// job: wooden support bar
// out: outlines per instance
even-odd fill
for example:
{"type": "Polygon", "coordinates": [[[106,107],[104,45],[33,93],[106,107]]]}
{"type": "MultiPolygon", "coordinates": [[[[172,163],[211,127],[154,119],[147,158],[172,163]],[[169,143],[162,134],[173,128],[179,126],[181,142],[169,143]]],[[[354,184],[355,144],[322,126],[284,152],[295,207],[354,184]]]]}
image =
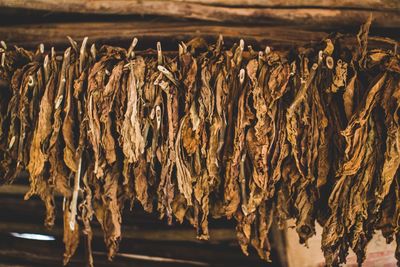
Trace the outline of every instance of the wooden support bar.
{"type": "MultiPolygon", "coordinates": [[[[66,36],[70,36],[78,42],[88,35],[90,43],[95,42],[97,46],[103,44],[116,45],[120,45],[128,47],[133,37],[140,39],[136,50],[145,50],[151,48],[156,49],[156,41],[162,41],[164,51],[175,50],[179,41],[187,41],[195,37],[201,37],[209,41],[215,41],[218,35],[223,34],[225,43],[229,46],[240,39],[244,39],[247,44],[252,45],[257,49],[263,49],[267,45],[273,48],[278,48],[287,50],[291,47],[320,41],[329,34],[323,31],[314,31],[288,26],[230,26],[214,24],[179,22],[158,22],[150,23],[141,21],[131,22],[124,21],[120,22],[98,22],[64,23],[34,24],[26,25],[0,26],[0,40],[4,40],[9,46],[16,45],[28,48],[32,48],[36,47],[43,42],[48,50],[52,45],[63,50],[68,44],[66,36]]],[[[377,46],[385,48],[385,43],[375,39],[368,44],[372,47],[377,46]]],[[[350,45],[356,45],[354,35],[346,39],[346,43],[350,45]]],[[[393,44],[386,42],[387,48],[392,48],[393,44]]]]}
{"type": "Polygon", "coordinates": [[[329,27],[336,27],[361,24],[372,14],[375,26],[398,27],[400,21],[398,1],[390,0],[386,1],[380,0],[374,1],[370,0],[363,4],[352,4],[348,1],[312,1],[310,5],[303,1],[274,1],[270,5],[265,1],[261,4],[254,4],[256,1],[247,1],[241,5],[237,0],[226,3],[222,1],[145,1],[138,0],[128,1],[123,0],[113,1],[103,0],[87,1],[75,0],[65,1],[43,0],[0,0],[0,8],[18,8],[53,12],[91,14],[136,15],[143,16],[145,15],[192,19],[207,21],[236,23],[275,24],[284,24],[293,23],[316,28],[329,27]]]}

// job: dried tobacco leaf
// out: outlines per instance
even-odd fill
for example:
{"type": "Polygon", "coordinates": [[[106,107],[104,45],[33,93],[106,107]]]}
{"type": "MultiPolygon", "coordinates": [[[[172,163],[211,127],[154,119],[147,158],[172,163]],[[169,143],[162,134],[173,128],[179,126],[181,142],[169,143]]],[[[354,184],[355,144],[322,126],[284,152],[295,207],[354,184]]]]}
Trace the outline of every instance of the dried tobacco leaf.
{"type": "Polygon", "coordinates": [[[250,45],[247,51],[242,40],[229,49],[225,48],[221,35],[215,44],[209,45],[201,37],[180,45],[177,55],[165,56],[158,42],[156,57],[150,50],[136,54],[136,37],[128,49],[108,46],[86,48],[87,37],[83,41],[79,50],[77,42],[69,38],[70,43],[61,60],[53,51],[46,53],[42,45],[33,53],[18,47],[12,50],[3,47],[0,51],[0,78],[8,83],[10,87],[0,92],[0,166],[1,182],[11,182],[23,171],[29,171],[30,189],[25,198],[35,194],[45,202],[47,227],[54,225],[54,195],[56,191],[64,196],[64,264],[68,263],[78,246],[80,230],[85,238],[89,266],[93,266],[91,242],[93,236],[91,222],[95,217],[102,227],[110,261],[117,252],[121,236],[122,210],[126,201],[139,202],[145,211],[154,212],[155,202],[161,219],[166,217],[169,224],[186,220],[195,227],[199,239],[209,239],[208,217],[235,218],[237,237],[243,253],[248,254],[248,246],[252,245],[262,259],[269,261],[271,248],[268,236],[273,220],[283,228],[287,219],[294,218],[301,244],[314,234],[316,221],[323,226],[322,247],[328,266],[336,266],[345,262],[349,249],[355,251],[360,265],[364,260],[366,247],[376,230],[381,230],[387,242],[397,241],[396,257],[400,262],[400,119],[400,58],[394,51],[368,50],[368,32],[372,20],[368,20],[357,35],[358,47],[342,45],[340,37],[325,39],[321,43],[298,48],[289,53],[267,49],[257,52],[250,45]]]}

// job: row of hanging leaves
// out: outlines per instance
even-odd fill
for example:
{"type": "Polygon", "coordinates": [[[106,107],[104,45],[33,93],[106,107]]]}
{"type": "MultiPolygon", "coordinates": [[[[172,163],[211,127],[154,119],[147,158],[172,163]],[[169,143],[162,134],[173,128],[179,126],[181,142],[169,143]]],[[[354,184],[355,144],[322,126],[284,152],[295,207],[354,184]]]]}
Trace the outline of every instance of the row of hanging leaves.
{"type": "Polygon", "coordinates": [[[157,213],[169,223],[187,221],[195,227],[199,239],[209,239],[208,218],[235,218],[238,241],[244,253],[248,255],[248,245],[253,246],[263,260],[270,260],[270,246],[268,235],[273,219],[283,228],[287,219],[294,218],[301,244],[315,234],[315,222],[323,225],[322,246],[327,265],[335,266],[345,262],[349,249],[355,250],[360,265],[365,257],[366,246],[376,230],[381,230],[388,243],[397,238],[396,258],[400,261],[400,118],[400,64],[396,49],[388,51],[367,49],[370,19],[357,34],[358,44],[353,47],[343,46],[339,35],[333,35],[317,44],[295,49],[287,53],[274,51],[269,47],[259,52],[245,47],[244,40],[227,50],[221,36],[213,46],[198,38],[179,44],[178,54],[163,53],[159,42],[156,53],[135,52],[136,37],[128,49],[103,45],[98,51],[94,43],[89,49],[86,37],[80,45],[69,37],[70,47],[60,56],[53,49],[47,53],[41,44],[34,53],[17,46],[10,50],[2,41],[0,75],[10,86],[0,92],[0,171],[2,183],[10,183],[24,171],[29,173],[30,188],[24,199],[37,195],[44,201],[46,209],[45,226],[52,228],[55,220],[55,192],[64,196],[64,265],[68,262],[78,246],[80,232],[87,237],[89,252],[88,261],[92,267],[91,244],[92,234],[91,221],[97,219],[102,228],[110,260],[117,253],[121,234],[121,214],[125,204],[139,202],[145,211],[157,213]]]}

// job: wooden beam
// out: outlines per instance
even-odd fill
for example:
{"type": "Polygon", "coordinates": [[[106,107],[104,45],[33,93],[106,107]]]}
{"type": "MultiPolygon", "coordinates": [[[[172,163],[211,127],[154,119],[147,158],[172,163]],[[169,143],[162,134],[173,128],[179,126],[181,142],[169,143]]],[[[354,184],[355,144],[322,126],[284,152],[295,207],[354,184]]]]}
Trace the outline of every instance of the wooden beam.
{"type": "MultiPolygon", "coordinates": [[[[175,242],[173,241],[182,242],[203,242],[196,239],[196,233],[194,229],[185,229],[174,227],[170,227],[170,229],[138,229],[138,227],[134,225],[127,225],[123,223],[122,230],[124,239],[130,239],[154,241],[168,241],[175,242]]],[[[19,222],[6,223],[4,222],[0,222],[0,232],[35,233],[41,234],[62,236],[63,230],[63,225],[58,225],[50,230],[46,229],[41,223],[36,224],[19,222]]],[[[210,242],[219,242],[236,241],[236,235],[234,229],[210,229],[210,242]]],[[[101,229],[94,224],[93,235],[100,238],[104,235],[101,229]]]]}
{"type": "Polygon", "coordinates": [[[275,5],[268,6],[260,5],[253,5],[254,1],[249,2],[244,6],[235,1],[229,7],[221,1],[182,1],[168,1],[152,0],[148,1],[136,0],[129,1],[123,0],[110,1],[106,0],[83,1],[79,0],[62,1],[52,0],[0,0],[0,8],[15,8],[67,13],[94,14],[135,15],[143,16],[145,15],[192,19],[217,22],[270,24],[291,24],[304,25],[315,28],[330,27],[337,27],[362,24],[372,14],[376,26],[397,28],[400,22],[399,4],[392,0],[378,0],[372,6],[372,0],[363,5],[350,5],[349,1],[335,2],[344,4],[336,4],[332,6],[333,0],[325,1],[320,4],[315,0],[311,6],[306,6],[306,1],[294,1],[282,6],[283,1],[277,1],[275,5]]]}
{"type": "Polygon", "coordinates": [[[29,190],[29,186],[27,185],[9,184],[5,185],[0,186],[0,195],[20,195],[22,196],[26,194],[29,190]]]}
{"type": "Polygon", "coordinates": [[[214,39],[221,33],[226,40],[233,39],[237,41],[241,38],[250,41],[267,44],[271,46],[278,45],[284,47],[295,45],[299,45],[310,42],[319,41],[327,34],[323,32],[318,32],[308,31],[291,27],[264,27],[224,26],[213,24],[177,22],[173,23],[147,22],[83,22],[81,23],[60,23],[38,24],[7,26],[0,26],[0,39],[11,45],[16,45],[29,47],[36,46],[41,43],[55,46],[60,45],[67,45],[67,41],[66,36],[70,36],[75,39],[80,40],[87,36],[89,37],[89,41],[99,43],[125,42],[129,45],[133,37],[139,38],[138,49],[156,48],[156,41],[162,41],[163,45],[174,45],[170,48],[176,51],[177,41],[187,41],[194,37],[202,37],[208,39],[214,39]],[[143,39],[148,42],[143,44],[143,39]]]}
{"type": "MultiPolygon", "coordinates": [[[[238,42],[241,38],[245,40],[246,45],[252,45],[257,49],[262,49],[267,45],[273,48],[278,48],[286,50],[291,47],[312,43],[319,42],[329,34],[323,31],[312,31],[304,29],[300,27],[280,26],[231,26],[206,23],[173,22],[169,23],[163,22],[153,22],[151,23],[140,21],[133,22],[125,21],[119,22],[98,22],[31,24],[27,25],[0,26],[0,40],[4,40],[9,46],[16,45],[28,48],[36,48],[40,43],[44,43],[48,50],[51,45],[63,50],[68,44],[66,36],[70,36],[74,39],[78,41],[82,40],[85,36],[89,36],[89,42],[94,42],[98,45],[104,44],[125,46],[128,47],[133,37],[137,37],[139,41],[137,48],[145,50],[151,48],[156,49],[156,41],[161,41],[164,51],[172,50],[176,52],[178,41],[187,41],[195,37],[201,37],[209,41],[213,42],[220,33],[224,36],[225,43],[229,46],[234,42],[238,42]]],[[[368,44],[372,47],[391,48],[393,44],[382,42],[378,40],[373,40],[368,44]]],[[[351,37],[345,39],[349,45],[356,45],[356,40],[353,34],[351,37]]]]}
{"type": "Polygon", "coordinates": [[[179,2],[186,2],[212,5],[223,6],[243,6],[266,7],[286,7],[290,8],[299,7],[310,7],[333,8],[359,8],[381,10],[389,10],[395,8],[400,9],[400,2],[396,0],[365,0],[361,1],[345,0],[173,0],[179,2]]]}
{"type": "MultiPolygon", "coordinates": [[[[400,2],[396,0],[365,0],[361,1],[345,0],[162,0],[150,0],[146,1],[136,0],[114,0],[113,3],[124,6],[143,4],[143,2],[148,2],[152,3],[161,2],[169,2],[177,5],[192,4],[228,7],[250,7],[287,8],[297,8],[301,7],[306,8],[328,8],[347,9],[352,8],[382,10],[400,9],[400,2]]],[[[49,6],[57,7],[61,6],[60,1],[52,0],[2,0],[0,2],[4,3],[4,6],[37,9],[48,9],[49,6]]],[[[105,0],[88,0],[86,4],[76,0],[63,1],[63,10],[68,11],[72,10],[68,6],[79,4],[85,7],[89,10],[94,10],[99,13],[114,12],[105,10],[99,7],[104,6],[105,0]]],[[[112,6],[113,10],[118,9],[113,5],[106,4],[107,7],[112,6]]],[[[125,12],[134,12],[132,11],[122,11],[125,12]]],[[[87,12],[85,9],[81,12],[87,12]]]]}

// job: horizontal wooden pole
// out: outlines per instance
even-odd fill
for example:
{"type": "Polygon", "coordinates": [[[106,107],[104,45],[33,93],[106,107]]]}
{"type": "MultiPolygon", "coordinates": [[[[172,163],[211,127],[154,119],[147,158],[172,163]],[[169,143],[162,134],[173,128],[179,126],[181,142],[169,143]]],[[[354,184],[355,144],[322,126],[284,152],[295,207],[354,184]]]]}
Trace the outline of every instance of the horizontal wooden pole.
{"type": "Polygon", "coordinates": [[[75,39],[80,40],[87,36],[89,37],[89,42],[101,42],[108,43],[114,41],[120,42],[127,41],[128,46],[133,37],[139,38],[138,49],[141,47],[144,49],[151,48],[150,44],[152,41],[155,50],[157,41],[165,41],[164,45],[173,44],[176,51],[177,41],[187,41],[193,37],[216,38],[219,34],[223,35],[225,39],[236,39],[236,42],[241,38],[270,45],[286,46],[303,44],[312,41],[318,41],[325,37],[327,33],[307,31],[290,27],[246,27],[240,26],[236,27],[215,25],[206,25],[202,23],[164,23],[156,22],[152,23],[142,22],[87,22],[83,23],[57,23],[43,24],[17,25],[10,27],[0,26],[0,39],[5,41],[11,45],[16,45],[32,47],[42,43],[53,45],[68,44],[66,36],[70,36],[75,39]],[[143,39],[148,41],[143,47],[143,39]]]}
{"type": "MultiPolygon", "coordinates": [[[[215,41],[220,33],[224,36],[225,43],[229,46],[240,39],[244,39],[246,44],[263,49],[267,45],[273,48],[281,48],[286,50],[290,47],[319,42],[329,34],[323,31],[312,31],[304,29],[300,27],[280,26],[229,26],[214,24],[179,22],[173,22],[169,23],[161,22],[156,22],[150,23],[141,21],[133,22],[126,22],[100,22],[66,23],[33,24],[27,25],[0,26],[0,40],[4,40],[10,47],[14,45],[22,46],[28,48],[37,47],[40,43],[44,43],[46,47],[52,46],[63,49],[69,44],[66,36],[70,36],[77,41],[82,40],[85,36],[89,36],[89,43],[117,45],[129,46],[133,37],[137,37],[139,41],[137,48],[138,50],[143,49],[156,48],[156,42],[161,41],[164,50],[176,50],[179,41],[187,41],[195,37],[200,37],[204,38],[208,41],[215,41]]],[[[372,47],[376,47],[385,48],[385,43],[375,39],[368,44],[372,47]]],[[[346,38],[346,43],[352,46],[356,44],[356,40],[354,36],[346,38]]],[[[389,49],[394,45],[386,42],[389,49]]]]}
{"type": "Polygon", "coordinates": [[[361,1],[343,0],[173,0],[179,2],[186,2],[206,4],[212,5],[227,6],[247,6],[270,7],[286,7],[290,8],[299,7],[312,7],[335,8],[359,8],[381,10],[385,10],[395,8],[400,8],[400,2],[396,0],[365,0],[361,1]]]}
{"type": "Polygon", "coordinates": [[[221,1],[148,1],[135,0],[131,1],[119,0],[115,1],[101,0],[89,1],[73,0],[67,1],[45,0],[0,0],[0,8],[15,8],[67,13],[94,14],[133,15],[145,15],[192,19],[219,22],[242,23],[283,24],[294,23],[300,25],[307,25],[311,27],[336,27],[362,24],[372,14],[376,26],[397,28],[400,22],[398,1],[389,0],[385,1],[381,0],[374,1],[370,0],[363,4],[352,4],[348,1],[338,1],[328,0],[320,2],[313,0],[308,6],[305,1],[291,1],[287,4],[283,1],[274,1],[269,6],[266,1],[262,4],[255,4],[255,1],[247,1],[240,5],[238,1],[227,1],[232,5],[228,5],[221,1]]]}
{"type": "MultiPolygon", "coordinates": [[[[171,226],[170,230],[160,229],[155,229],[151,230],[147,229],[137,229],[137,227],[127,225],[123,225],[122,230],[124,239],[130,239],[154,241],[174,241],[197,242],[201,242],[196,239],[196,233],[194,229],[177,229],[171,226]]],[[[62,236],[63,230],[62,225],[57,226],[50,230],[47,230],[42,224],[35,224],[15,222],[10,223],[0,222],[0,232],[5,232],[32,233],[62,236]]],[[[210,241],[215,242],[236,241],[236,236],[233,229],[210,229],[210,233],[211,237],[210,241]]],[[[93,232],[94,236],[100,237],[104,236],[100,228],[94,227],[93,232]]]]}

